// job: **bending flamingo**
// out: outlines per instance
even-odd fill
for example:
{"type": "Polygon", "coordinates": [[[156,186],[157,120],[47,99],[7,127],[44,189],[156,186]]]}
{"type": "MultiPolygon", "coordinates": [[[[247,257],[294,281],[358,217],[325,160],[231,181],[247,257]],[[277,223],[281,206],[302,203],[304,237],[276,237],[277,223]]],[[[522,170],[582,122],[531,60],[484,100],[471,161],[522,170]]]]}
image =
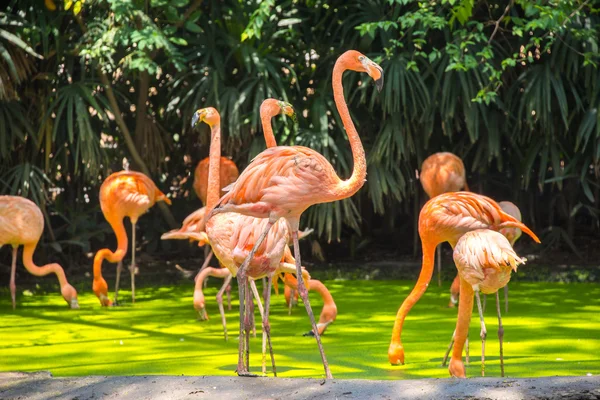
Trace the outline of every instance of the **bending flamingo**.
{"type": "Polygon", "coordinates": [[[151,179],[142,173],[131,171],[121,171],[112,174],[105,179],[100,189],[100,205],[104,216],[111,226],[117,238],[117,251],[113,252],[106,248],[99,250],[94,257],[93,272],[93,290],[103,306],[110,306],[112,303],[108,297],[108,286],[101,273],[102,261],[106,259],[113,263],[118,262],[115,290],[115,304],[117,300],[122,262],[127,252],[128,240],[123,221],[124,217],[129,217],[132,225],[132,262],[130,267],[132,291],[132,302],[135,302],[135,275],[136,225],[138,218],[154,205],[155,201],[164,201],[170,205],[171,201],[156,186],[151,179]]]}
{"type": "MultiPolygon", "coordinates": [[[[518,221],[522,221],[521,213],[518,207],[510,201],[502,201],[497,204],[502,208],[503,211],[517,219],[518,221]]],[[[510,228],[504,228],[499,231],[502,234],[507,238],[512,247],[520,237],[522,233],[519,228],[508,227],[510,228]]],[[[458,273],[451,286],[450,293],[451,291],[451,299],[448,307],[454,307],[459,298],[460,281],[458,273]]],[[[508,312],[508,286],[504,287],[505,308],[505,312],[508,312]]]]}
{"type": "MultiPolygon", "coordinates": [[[[466,179],[465,168],[462,159],[450,152],[439,152],[433,154],[426,158],[422,164],[419,178],[426,194],[431,198],[443,193],[460,191],[461,190],[469,191],[466,179]]],[[[438,286],[441,286],[441,246],[438,246],[437,251],[438,286]]]]}
{"type": "Polygon", "coordinates": [[[341,55],[335,63],[332,80],[335,102],[349,140],[353,154],[354,166],[351,177],[347,180],[340,179],[329,162],[318,152],[302,146],[280,146],[267,149],[258,155],[242,173],[211,214],[215,214],[211,220],[216,220],[220,213],[234,212],[258,218],[268,218],[263,231],[245,262],[240,267],[237,276],[241,300],[240,311],[244,315],[244,300],[248,271],[248,265],[257,247],[261,245],[273,225],[283,217],[291,228],[294,248],[298,280],[298,290],[312,323],[327,378],[332,377],[323,349],[309,301],[307,290],[300,273],[301,267],[300,249],[298,243],[298,233],[300,216],[310,205],[340,200],[352,196],[364,185],[366,174],[366,161],[363,147],[348,110],[344,97],[342,82],[343,71],[350,70],[367,73],[375,80],[378,90],[383,86],[383,70],[375,63],[357,51],[350,50],[341,55]]]}
{"type": "Polygon", "coordinates": [[[419,218],[419,234],[421,239],[423,255],[422,268],[417,283],[398,311],[393,330],[392,337],[388,353],[388,357],[391,364],[404,364],[404,351],[401,340],[401,332],[406,315],[426,290],[432,276],[435,253],[435,247],[440,243],[447,241],[454,248],[460,237],[467,232],[478,229],[488,229],[497,230],[508,227],[517,227],[530,236],[539,244],[539,239],[527,226],[503,211],[496,202],[487,197],[468,192],[453,192],[439,195],[429,200],[421,210],[419,218]]]}
{"type": "Polygon", "coordinates": [[[53,273],[58,277],[62,296],[72,309],[79,309],[76,289],[68,283],[63,269],[58,263],[52,263],[39,267],[33,262],[33,254],[44,230],[44,220],[42,212],[36,204],[21,196],[0,196],[0,247],[4,245],[11,245],[13,249],[10,282],[10,289],[13,310],[16,308],[16,287],[15,280],[17,256],[19,245],[23,245],[23,263],[28,272],[36,276],[43,276],[53,273]]]}
{"type": "Polygon", "coordinates": [[[501,375],[504,376],[503,346],[503,329],[500,311],[498,289],[506,286],[510,279],[512,270],[516,271],[519,264],[525,263],[526,259],[518,257],[506,237],[500,233],[486,229],[479,229],[465,233],[458,241],[454,249],[453,257],[459,273],[461,284],[461,300],[459,304],[459,312],[455,334],[455,343],[449,367],[450,375],[465,378],[465,369],[462,360],[462,351],[468,332],[473,306],[473,292],[476,296],[481,326],[482,351],[481,362],[481,374],[485,377],[485,342],[487,334],[479,292],[486,294],[496,293],[497,303],[497,311],[499,326],[498,333],[500,348],[501,375]]]}

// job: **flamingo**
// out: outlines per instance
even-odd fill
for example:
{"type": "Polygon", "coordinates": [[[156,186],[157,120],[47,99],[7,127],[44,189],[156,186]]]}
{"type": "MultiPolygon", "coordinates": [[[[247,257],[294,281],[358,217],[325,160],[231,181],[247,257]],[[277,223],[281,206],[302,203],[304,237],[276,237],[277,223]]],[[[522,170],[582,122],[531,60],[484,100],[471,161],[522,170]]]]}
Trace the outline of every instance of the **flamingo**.
{"type": "Polygon", "coordinates": [[[465,378],[465,369],[462,359],[462,351],[467,335],[473,307],[473,294],[475,294],[480,318],[482,346],[481,367],[481,375],[485,377],[485,342],[487,334],[483,316],[483,311],[479,293],[489,294],[496,293],[497,305],[497,312],[499,325],[498,334],[500,346],[500,353],[501,375],[504,376],[503,346],[503,329],[500,311],[498,289],[506,286],[510,279],[512,270],[516,272],[518,264],[524,264],[527,259],[518,256],[514,251],[508,239],[500,233],[486,229],[479,229],[465,233],[458,241],[454,249],[453,257],[459,273],[461,290],[461,300],[459,304],[459,311],[455,333],[455,343],[449,367],[449,371],[452,376],[465,378]]]}
{"type": "MultiPolygon", "coordinates": [[[[426,158],[422,164],[419,178],[426,194],[431,198],[443,193],[450,192],[454,192],[462,190],[469,191],[466,179],[465,168],[462,159],[450,152],[439,152],[433,154],[426,158]]],[[[441,245],[437,249],[437,258],[438,286],[441,286],[441,245]]]]}
{"type": "Polygon", "coordinates": [[[220,213],[234,212],[258,218],[268,218],[263,231],[246,259],[239,269],[237,276],[240,294],[240,313],[244,315],[244,303],[248,264],[258,247],[262,244],[270,229],[283,218],[291,228],[298,281],[298,289],[312,324],[327,379],[332,378],[309,301],[306,287],[301,277],[301,260],[298,239],[299,220],[303,211],[313,204],[330,202],[350,197],[364,185],[366,174],[366,160],[361,141],[350,116],[343,92],[342,77],[344,71],[349,70],[368,73],[375,81],[378,90],[381,90],[383,83],[383,71],[381,67],[357,51],[349,50],[339,57],[334,67],[332,82],[335,102],[350,143],[353,155],[354,165],[351,177],[347,180],[340,179],[331,165],[322,155],[311,149],[300,146],[280,146],[267,149],[255,157],[209,215],[209,220],[216,220],[220,213]]]}
{"type": "Polygon", "coordinates": [[[64,270],[58,263],[52,263],[39,267],[33,262],[33,254],[44,230],[44,220],[42,212],[37,205],[28,199],[18,196],[5,195],[0,197],[0,247],[7,244],[13,247],[10,282],[10,288],[13,311],[16,307],[16,286],[15,282],[16,266],[19,245],[23,245],[23,263],[28,272],[36,276],[43,276],[53,273],[58,277],[62,296],[72,309],[79,309],[76,289],[68,283],[64,270]]]}
{"type": "Polygon", "coordinates": [[[459,238],[467,232],[478,229],[488,229],[497,230],[509,227],[519,228],[540,244],[538,237],[524,224],[502,210],[498,204],[490,198],[470,192],[453,192],[439,195],[429,200],[421,210],[419,218],[419,234],[421,239],[423,255],[422,269],[415,287],[404,301],[398,311],[392,333],[392,337],[388,352],[389,362],[394,365],[404,364],[404,350],[401,340],[401,332],[406,315],[426,290],[432,276],[435,253],[435,247],[440,243],[447,241],[454,248],[459,238]]]}
{"type": "MultiPolygon", "coordinates": [[[[518,221],[522,221],[521,213],[518,207],[513,203],[509,201],[502,201],[497,204],[502,208],[503,211],[517,219],[518,221]]],[[[522,233],[519,228],[502,228],[499,232],[505,236],[513,247],[516,242],[520,237],[522,233]]],[[[459,275],[457,275],[452,283],[450,291],[451,293],[451,299],[448,306],[453,308],[457,302],[458,304],[460,284],[459,275]]],[[[508,312],[508,286],[504,287],[505,308],[505,312],[508,312]]],[[[485,297],[484,299],[484,309],[485,307],[485,297]]]]}
{"type": "MultiPolygon", "coordinates": [[[[201,201],[204,206],[207,200],[207,194],[209,163],[209,157],[206,157],[197,164],[194,174],[193,188],[198,197],[201,201]]],[[[239,171],[235,163],[227,157],[220,157],[220,188],[222,189],[235,181],[239,175],[239,171]]]]}
{"type": "MultiPolygon", "coordinates": [[[[240,265],[247,259],[250,249],[253,249],[257,238],[269,221],[265,219],[259,219],[234,213],[219,213],[206,221],[204,230],[200,227],[201,234],[200,245],[208,243],[221,263],[235,276],[238,272],[240,265]]],[[[248,270],[248,274],[253,280],[268,276],[267,296],[262,320],[263,330],[263,356],[265,352],[265,341],[268,342],[275,377],[276,371],[270,337],[270,326],[268,321],[272,278],[274,274],[282,272],[296,273],[297,270],[292,263],[282,262],[289,237],[289,231],[284,221],[279,221],[269,235],[266,242],[262,244],[251,258],[248,270]]],[[[209,107],[197,111],[192,120],[192,126],[201,121],[207,123],[211,128],[211,145],[210,154],[211,160],[209,174],[209,192],[207,202],[207,211],[212,209],[218,200],[218,186],[220,147],[220,117],[216,109],[209,107]]],[[[240,318],[240,341],[237,373],[241,376],[251,376],[248,370],[249,348],[249,335],[250,323],[249,316],[244,311],[240,318]],[[244,348],[246,353],[246,363],[243,362],[244,348]]],[[[260,310],[262,306],[255,285],[251,284],[260,310]]],[[[250,304],[250,292],[244,290],[242,299],[250,304]]],[[[310,277],[302,267],[299,273],[310,277]]]]}
{"type": "Polygon", "coordinates": [[[118,290],[123,259],[127,252],[128,240],[123,221],[124,217],[129,217],[132,225],[132,258],[130,270],[131,274],[132,302],[135,302],[135,275],[136,225],[138,218],[158,201],[164,201],[170,205],[171,201],[156,186],[152,180],[142,173],[131,171],[121,171],[112,174],[105,179],[100,189],[100,205],[104,216],[111,226],[117,238],[117,251],[113,252],[106,248],[101,249],[95,254],[93,266],[93,291],[99,299],[102,306],[109,306],[113,305],[108,296],[108,286],[101,273],[102,261],[106,258],[110,263],[118,262],[114,302],[117,303],[118,290]]]}
{"type": "MultiPolygon", "coordinates": [[[[225,268],[216,268],[208,267],[208,263],[213,254],[211,250],[208,254],[203,265],[195,279],[194,299],[193,303],[200,320],[208,320],[208,315],[205,308],[205,298],[203,292],[203,284],[208,276],[216,277],[224,279],[224,284],[217,294],[216,298],[219,308],[224,331],[225,340],[227,340],[226,320],[222,300],[223,293],[229,286],[232,276],[230,271],[225,268]]],[[[268,147],[276,146],[276,141],[272,130],[271,119],[282,113],[295,119],[295,111],[289,103],[270,98],[263,101],[260,108],[260,114],[265,140],[268,147]]],[[[201,227],[207,207],[203,207],[190,214],[183,222],[182,227],[163,234],[160,239],[189,239],[204,243],[201,227]]],[[[201,162],[196,170],[196,177],[193,186],[205,205],[208,192],[208,173],[209,162],[205,163],[210,157],[201,162]]],[[[219,171],[220,181],[219,192],[221,191],[225,182],[224,175],[233,178],[234,174],[231,171],[231,165],[224,163],[225,157],[220,157],[219,171]],[[225,166],[229,172],[225,175],[221,170],[225,166]]],[[[239,175],[236,168],[235,178],[239,175]]],[[[230,302],[228,302],[229,309],[231,309],[230,302]]]]}

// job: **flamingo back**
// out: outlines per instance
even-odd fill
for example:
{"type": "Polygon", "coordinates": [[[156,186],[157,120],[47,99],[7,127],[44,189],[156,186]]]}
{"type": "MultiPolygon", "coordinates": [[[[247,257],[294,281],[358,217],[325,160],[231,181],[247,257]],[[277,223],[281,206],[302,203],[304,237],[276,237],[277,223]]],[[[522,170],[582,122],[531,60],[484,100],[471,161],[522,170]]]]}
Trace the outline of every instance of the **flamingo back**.
{"type": "Polygon", "coordinates": [[[448,192],[454,192],[459,191],[466,187],[466,177],[465,168],[462,160],[457,156],[448,152],[440,152],[431,155],[423,162],[419,178],[424,190],[430,198],[448,192]]]}
{"type": "Polygon", "coordinates": [[[245,214],[260,218],[264,218],[274,215],[281,217],[298,216],[311,205],[331,201],[337,198],[335,192],[328,192],[329,188],[339,187],[340,180],[330,164],[322,155],[311,149],[301,146],[279,146],[267,149],[254,158],[233,184],[223,190],[227,192],[221,199],[219,205],[224,211],[233,210],[236,205],[247,204],[264,204],[264,207],[257,207],[251,211],[246,210],[245,214]]]}
{"type": "MultiPolygon", "coordinates": [[[[497,204],[502,208],[503,211],[512,216],[519,221],[522,221],[521,213],[519,209],[516,205],[509,201],[502,201],[497,204]]],[[[521,229],[514,227],[510,227],[501,229],[500,232],[508,239],[510,243],[514,246],[515,242],[519,239],[522,234],[521,229]]]]}
{"type": "Polygon", "coordinates": [[[464,234],[458,241],[454,249],[453,257],[460,276],[472,286],[474,290],[478,290],[485,294],[494,293],[509,282],[512,270],[516,272],[518,265],[526,263],[526,259],[518,256],[505,236],[498,232],[487,229],[478,229],[464,234]]]}
{"type": "Polygon", "coordinates": [[[517,227],[530,236],[535,242],[540,243],[539,239],[529,228],[512,216],[503,211],[497,203],[490,198],[470,192],[452,192],[439,195],[431,199],[426,203],[421,211],[419,219],[419,233],[421,238],[439,242],[448,241],[453,247],[460,237],[467,232],[478,229],[487,229],[498,230],[508,227],[517,227]]]}
{"type": "MultiPolygon", "coordinates": [[[[195,170],[193,186],[196,194],[203,204],[206,204],[208,192],[209,157],[208,157],[199,162],[195,170]]],[[[225,157],[220,157],[220,167],[219,171],[220,179],[220,185],[221,195],[224,193],[223,188],[236,181],[239,175],[239,170],[233,161],[225,157]]]]}
{"type": "Polygon", "coordinates": [[[36,204],[30,200],[20,196],[5,195],[0,197],[0,246],[5,245],[11,245],[15,246],[23,244],[37,243],[42,235],[44,227],[44,220],[42,212],[36,204]]]}
{"type": "Polygon", "coordinates": [[[141,173],[133,171],[121,171],[110,175],[105,179],[100,189],[100,202],[101,208],[106,219],[110,221],[113,218],[121,219],[127,216],[134,220],[144,213],[158,201],[162,200],[170,204],[170,200],[158,189],[152,180],[145,175],[141,173]]]}

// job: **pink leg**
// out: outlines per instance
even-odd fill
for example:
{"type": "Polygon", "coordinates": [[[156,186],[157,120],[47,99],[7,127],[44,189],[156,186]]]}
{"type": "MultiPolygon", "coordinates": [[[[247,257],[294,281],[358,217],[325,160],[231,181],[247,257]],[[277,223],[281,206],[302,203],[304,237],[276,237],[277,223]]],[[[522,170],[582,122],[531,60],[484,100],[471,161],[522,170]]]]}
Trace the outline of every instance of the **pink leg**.
{"type": "Polygon", "coordinates": [[[16,308],[16,285],[15,281],[16,269],[16,265],[18,250],[18,246],[13,246],[12,261],[11,267],[10,284],[9,283],[11,295],[12,305],[13,310],[17,309],[16,308]]]}
{"type": "Polygon", "coordinates": [[[311,322],[315,338],[317,342],[326,375],[326,379],[334,379],[329,368],[321,341],[317,326],[315,320],[314,315],[309,302],[308,291],[303,281],[299,246],[298,233],[297,228],[292,234],[294,244],[294,248],[296,267],[297,280],[298,282],[297,289],[302,299],[311,322]]]}
{"type": "Polygon", "coordinates": [[[120,278],[122,269],[123,262],[122,260],[118,262],[116,272],[115,294],[114,297],[113,306],[117,306],[118,304],[118,294],[120,282],[120,278]]]}
{"type": "MultiPolygon", "coordinates": [[[[208,267],[211,259],[213,255],[212,249],[209,246],[205,247],[205,259],[203,263],[194,280],[197,278],[201,271],[208,267]]],[[[203,283],[205,289],[207,287],[208,279],[205,279],[203,283]]]]}
{"type": "Polygon", "coordinates": [[[220,290],[219,291],[216,296],[216,300],[218,305],[222,320],[222,322],[224,333],[224,337],[227,342],[228,338],[226,322],[226,319],[223,304],[223,293],[229,285],[232,279],[232,275],[230,275],[225,278],[224,283],[220,290]]]}
{"type": "Polygon", "coordinates": [[[231,305],[231,284],[229,284],[226,289],[227,299],[228,305],[228,309],[230,312],[232,308],[231,305]]]}
{"type": "MultiPolygon", "coordinates": [[[[250,262],[253,258],[256,251],[266,237],[274,222],[269,221],[263,232],[255,243],[254,246],[238,270],[237,274],[238,288],[240,299],[240,336],[237,372],[239,376],[257,376],[250,373],[243,361],[244,345],[247,341],[249,344],[249,337],[245,341],[244,332],[247,312],[245,303],[247,290],[247,268],[250,262]]],[[[246,346],[247,351],[249,352],[248,346],[246,346]]]]}

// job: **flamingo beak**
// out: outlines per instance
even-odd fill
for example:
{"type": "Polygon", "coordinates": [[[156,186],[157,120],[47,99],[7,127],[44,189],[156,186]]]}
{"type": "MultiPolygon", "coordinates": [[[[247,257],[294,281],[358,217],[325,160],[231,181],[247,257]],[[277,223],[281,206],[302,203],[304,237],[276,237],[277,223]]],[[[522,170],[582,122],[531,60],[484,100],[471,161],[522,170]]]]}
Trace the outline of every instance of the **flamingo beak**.
{"type": "Polygon", "coordinates": [[[70,308],[73,309],[78,309],[80,308],[77,297],[71,300],[70,304],[70,308]]]}
{"type": "Polygon", "coordinates": [[[363,66],[365,70],[374,81],[378,92],[381,92],[384,82],[384,73],[382,68],[376,63],[365,57],[362,61],[363,66]]]}
{"type": "Polygon", "coordinates": [[[197,110],[192,117],[191,126],[193,128],[196,126],[199,121],[201,121],[205,114],[205,109],[200,109],[202,110],[197,110]]]}

